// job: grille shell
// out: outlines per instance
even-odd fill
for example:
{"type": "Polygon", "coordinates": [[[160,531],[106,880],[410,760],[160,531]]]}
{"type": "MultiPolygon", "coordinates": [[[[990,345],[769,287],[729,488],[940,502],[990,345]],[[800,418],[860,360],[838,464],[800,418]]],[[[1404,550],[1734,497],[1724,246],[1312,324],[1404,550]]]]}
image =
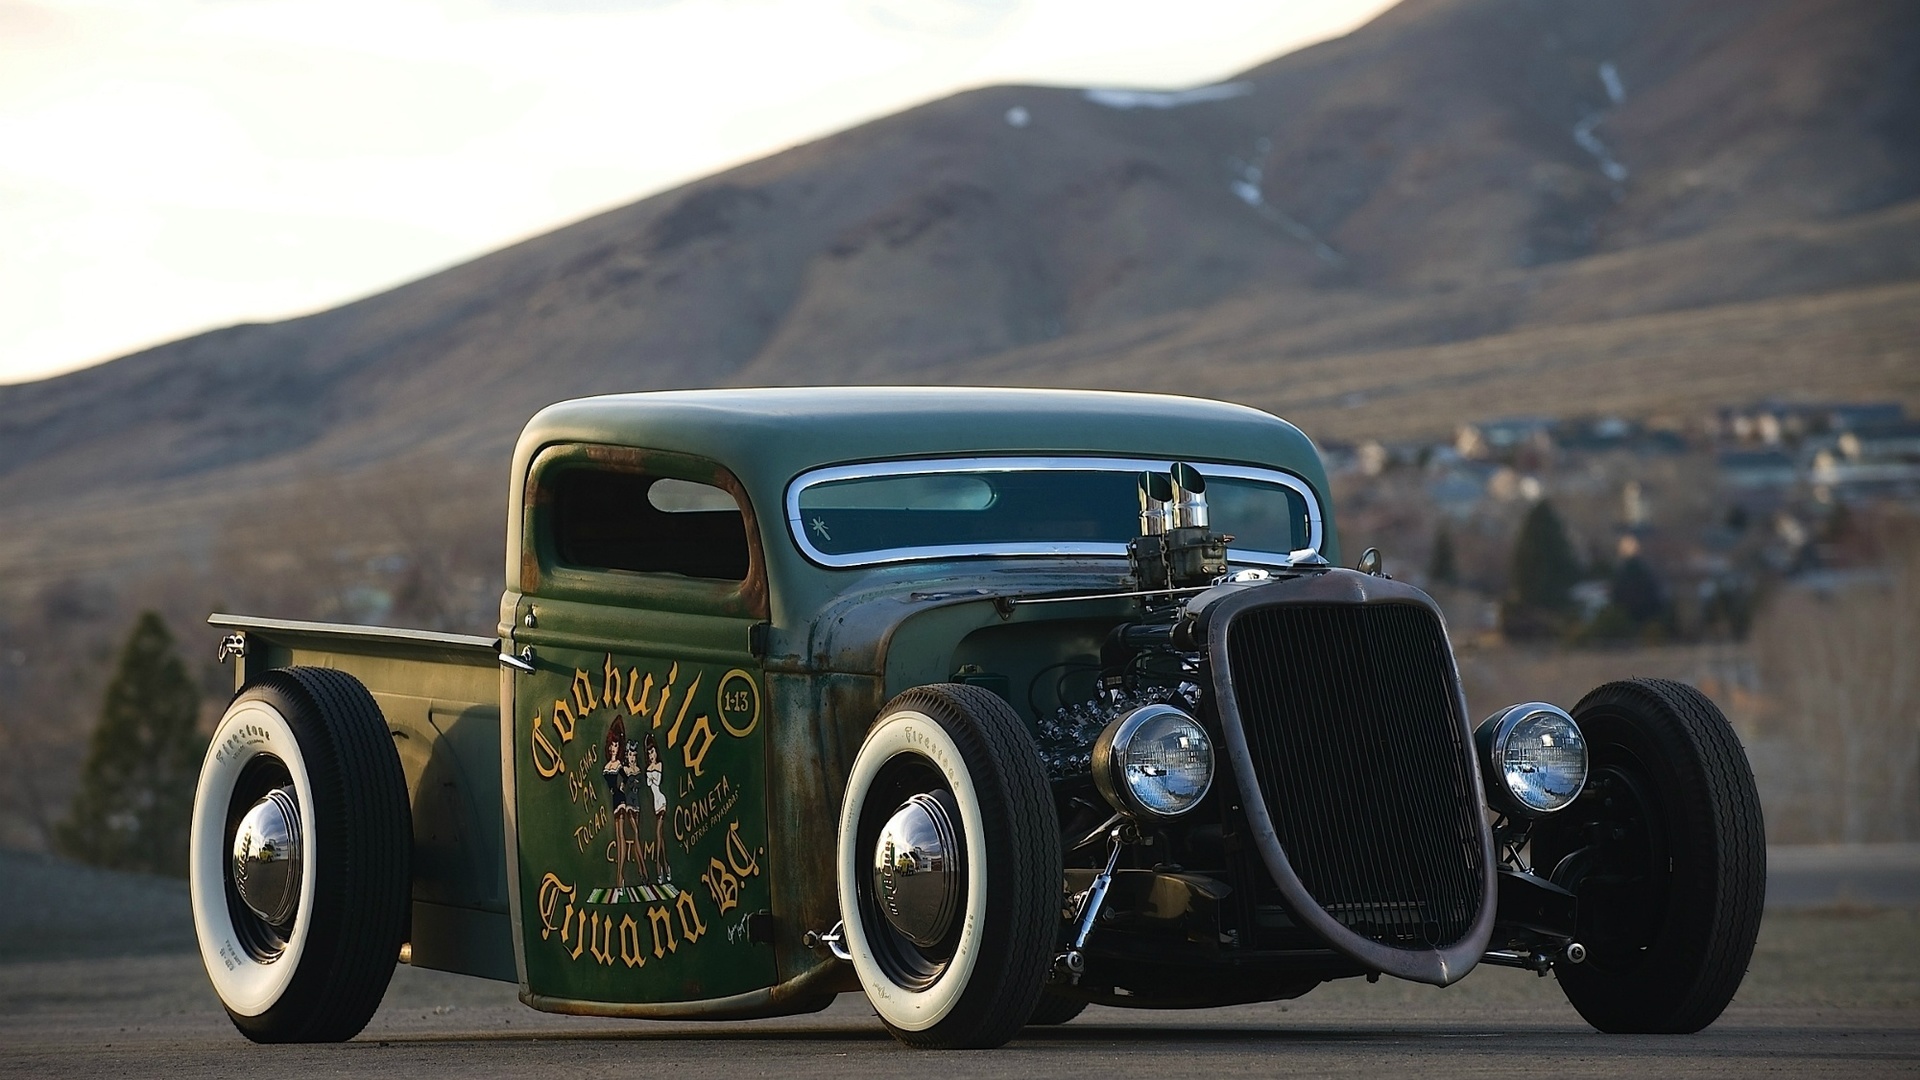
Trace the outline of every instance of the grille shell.
{"type": "Polygon", "coordinates": [[[1214,699],[1257,848],[1275,885],[1297,919],[1337,949],[1377,971],[1445,986],[1466,974],[1485,951],[1495,911],[1494,858],[1458,676],[1437,608],[1425,594],[1395,582],[1341,569],[1229,592],[1202,612],[1213,673],[1214,699]]]}

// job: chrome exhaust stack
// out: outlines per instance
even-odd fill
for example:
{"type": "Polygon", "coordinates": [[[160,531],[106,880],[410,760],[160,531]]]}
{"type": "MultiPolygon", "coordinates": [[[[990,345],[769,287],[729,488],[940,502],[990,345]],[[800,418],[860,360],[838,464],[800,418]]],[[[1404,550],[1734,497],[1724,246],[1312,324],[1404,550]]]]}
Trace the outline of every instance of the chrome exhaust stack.
{"type": "Polygon", "coordinates": [[[1227,544],[1232,538],[1211,532],[1205,478],[1195,467],[1183,462],[1174,462],[1167,474],[1149,470],[1139,477],[1141,535],[1129,542],[1129,555],[1135,581],[1142,590],[1176,590],[1208,585],[1227,574],[1227,544]]]}
{"type": "Polygon", "coordinates": [[[1141,536],[1163,536],[1172,523],[1175,492],[1172,480],[1168,475],[1149,470],[1141,473],[1138,480],[1141,530],[1141,536]]]}
{"type": "Polygon", "coordinates": [[[1172,494],[1170,507],[1171,517],[1170,525],[1174,528],[1194,528],[1205,529],[1209,524],[1209,510],[1205,493],[1206,483],[1203,474],[1185,462],[1175,462],[1171,468],[1170,479],[1172,494]]]}

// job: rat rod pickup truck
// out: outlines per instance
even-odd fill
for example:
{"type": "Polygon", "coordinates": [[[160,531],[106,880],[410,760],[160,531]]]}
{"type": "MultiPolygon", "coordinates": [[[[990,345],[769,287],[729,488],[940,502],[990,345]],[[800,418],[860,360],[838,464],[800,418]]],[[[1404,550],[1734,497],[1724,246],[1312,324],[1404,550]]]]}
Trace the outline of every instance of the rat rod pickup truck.
{"type": "Polygon", "coordinates": [[[1184,1009],[1295,997],[1330,979],[1386,976],[1446,986],[1484,962],[1552,973],[1579,1013],[1606,1032],[1692,1032],[1714,1021],[1743,980],[1765,891],[1762,820],[1745,753],[1718,708],[1685,684],[1641,679],[1600,686],[1573,709],[1529,701],[1471,722],[1440,611],[1427,595],[1384,574],[1374,552],[1341,569],[1320,455],[1295,427],[1251,408],[1185,398],[1112,393],[938,388],[816,388],[645,393],[562,402],[529,422],[512,461],[504,593],[496,635],[471,636],[216,616],[239,686],[205,757],[192,823],[191,900],[205,968],[235,1025],[255,1041],[345,1040],[363,1029],[399,962],[513,982],[532,1008],[597,1016],[731,1019],[808,1012],[859,989],[897,1039],[916,1047],[995,1047],[1029,1024],[1064,1023],[1088,1004],[1184,1009]]]}

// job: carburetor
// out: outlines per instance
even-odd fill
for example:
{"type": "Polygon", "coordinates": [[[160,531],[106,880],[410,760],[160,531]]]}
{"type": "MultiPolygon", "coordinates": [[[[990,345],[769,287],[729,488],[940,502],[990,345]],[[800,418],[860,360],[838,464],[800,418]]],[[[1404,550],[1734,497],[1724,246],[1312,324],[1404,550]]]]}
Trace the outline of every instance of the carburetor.
{"type": "Polygon", "coordinates": [[[1130,565],[1136,586],[1143,591],[1173,590],[1206,586],[1227,574],[1227,547],[1233,538],[1210,530],[1205,477],[1195,468],[1185,462],[1175,462],[1168,473],[1145,471],[1139,477],[1141,534],[1128,543],[1130,565]]]}

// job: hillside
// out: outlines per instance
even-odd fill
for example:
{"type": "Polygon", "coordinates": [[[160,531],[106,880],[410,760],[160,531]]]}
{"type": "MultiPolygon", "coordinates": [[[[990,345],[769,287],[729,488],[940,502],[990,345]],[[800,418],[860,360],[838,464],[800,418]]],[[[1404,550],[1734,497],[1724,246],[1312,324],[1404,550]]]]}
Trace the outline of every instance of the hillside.
{"type": "Polygon", "coordinates": [[[1765,396],[1920,398],[1920,9],[1876,0],[1408,0],[1357,32],[1189,94],[1093,93],[1064,88],[990,87],[929,104],[618,209],[374,297],[302,319],[214,331],[41,383],[0,388],[0,559],[11,591],[62,578],[131,577],[207,560],[260,493],[404,460],[454,463],[417,528],[494,514],[511,442],[525,416],[552,400],[594,392],[721,384],[960,381],[1155,388],[1232,398],[1285,412],[1324,438],[1420,432],[1502,412],[1673,411],[1765,396]]]}

